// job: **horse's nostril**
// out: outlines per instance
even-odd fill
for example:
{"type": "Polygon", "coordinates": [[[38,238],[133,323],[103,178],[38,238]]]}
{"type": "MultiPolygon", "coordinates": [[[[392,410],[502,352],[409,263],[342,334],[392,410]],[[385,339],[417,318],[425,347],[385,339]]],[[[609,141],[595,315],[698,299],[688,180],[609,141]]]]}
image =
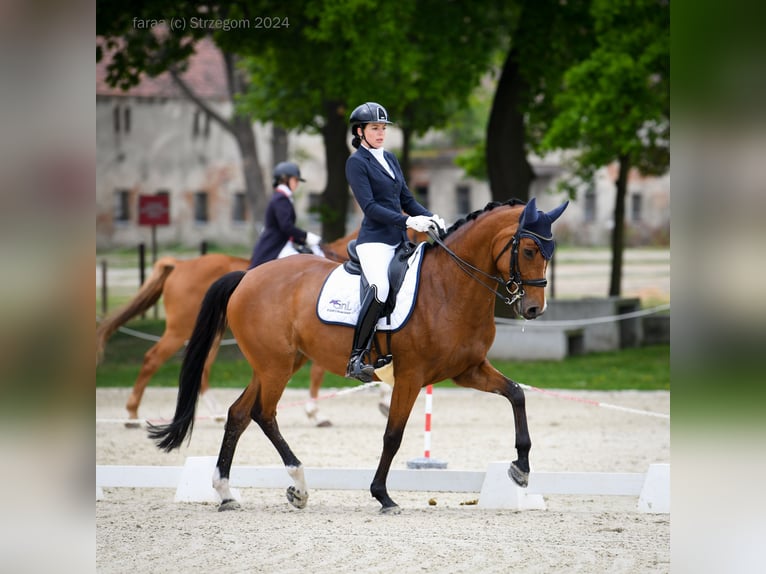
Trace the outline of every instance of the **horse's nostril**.
{"type": "Polygon", "coordinates": [[[527,318],[534,318],[537,316],[539,307],[534,306],[527,309],[527,318]]]}

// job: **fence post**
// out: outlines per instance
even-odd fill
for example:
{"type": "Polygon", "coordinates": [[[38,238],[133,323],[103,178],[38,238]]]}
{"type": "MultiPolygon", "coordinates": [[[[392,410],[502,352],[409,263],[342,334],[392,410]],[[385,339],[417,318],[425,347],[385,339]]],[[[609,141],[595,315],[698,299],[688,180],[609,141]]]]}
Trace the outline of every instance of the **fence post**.
{"type": "MultiPolygon", "coordinates": [[[[139,268],[139,287],[144,284],[145,276],[145,245],[142,241],[138,246],[139,256],[138,266],[139,268]]],[[[147,317],[145,312],[141,314],[141,318],[144,319],[147,317]]]]}
{"type": "Polygon", "coordinates": [[[101,292],[102,302],[101,306],[102,308],[102,316],[105,317],[107,316],[108,308],[108,299],[107,276],[107,263],[106,259],[101,261],[102,287],[101,292]]]}

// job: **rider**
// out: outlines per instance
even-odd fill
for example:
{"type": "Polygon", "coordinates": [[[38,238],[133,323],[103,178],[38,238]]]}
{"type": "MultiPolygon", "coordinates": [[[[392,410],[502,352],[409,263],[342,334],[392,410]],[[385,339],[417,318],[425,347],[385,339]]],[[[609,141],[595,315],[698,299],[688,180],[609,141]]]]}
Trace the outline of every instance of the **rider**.
{"type": "Polygon", "coordinates": [[[273,180],[274,191],[265,214],[265,228],[254,248],[248,269],[269,261],[299,253],[292,244],[306,245],[316,251],[320,242],[320,237],[313,233],[305,231],[295,226],[296,214],[293,204],[293,193],[303,179],[298,165],[292,162],[280,162],[274,167],[273,180]]]}
{"type": "Polygon", "coordinates": [[[419,232],[424,232],[433,227],[445,228],[444,220],[428,210],[415,199],[408,188],[396,156],[383,148],[387,125],[392,124],[384,107],[374,102],[367,102],[354,109],[350,117],[352,145],[358,150],[347,159],[346,176],[355,198],[364,214],[356,244],[362,270],[370,286],[362,301],[346,375],[367,382],[372,380],[374,367],[364,362],[364,356],[369,351],[375,326],[389,294],[388,268],[397,247],[406,237],[407,227],[419,232]]]}

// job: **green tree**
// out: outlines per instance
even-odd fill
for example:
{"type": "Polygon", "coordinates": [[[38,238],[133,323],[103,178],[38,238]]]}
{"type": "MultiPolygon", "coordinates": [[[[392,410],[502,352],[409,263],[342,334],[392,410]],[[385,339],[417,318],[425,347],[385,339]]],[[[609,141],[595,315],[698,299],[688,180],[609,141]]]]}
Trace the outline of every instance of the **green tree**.
{"type": "Polygon", "coordinates": [[[574,165],[575,180],[590,181],[596,169],[617,161],[619,166],[616,184],[616,197],[612,238],[612,264],[609,295],[620,295],[624,244],[624,217],[628,175],[632,166],[647,174],[662,174],[669,166],[669,141],[670,123],[669,100],[669,2],[662,0],[593,0],[591,10],[597,44],[587,58],[570,68],[564,76],[564,86],[554,101],[557,113],[542,141],[543,150],[564,149],[578,150],[574,165]]]}
{"type": "Polygon", "coordinates": [[[328,177],[322,203],[323,237],[333,238],[344,234],[349,197],[345,174],[350,136],[347,118],[355,106],[366,101],[376,101],[384,105],[403,132],[402,169],[408,175],[410,141],[413,136],[443,125],[454,111],[465,107],[469,96],[487,67],[498,38],[492,12],[475,4],[430,0],[402,3],[371,3],[365,0],[313,0],[307,2],[298,31],[273,42],[264,50],[255,45],[239,45],[240,51],[248,54],[245,65],[251,81],[251,90],[240,99],[240,107],[264,121],[278,121],[289,128],[314,130],[323,135],[328,177]]]}
{"type": "Polygon", "coordinates": [[[524,200],[528,199],[530,185],[535,176],[528,159],[529,149],[537,146],[547,124],[555,114],[552,104],[554,96],[560,88],[564,71],[587,54],[592,43],[588,0],[519,0],[512,3],[502,3],[505,14],[497,19],[505,38],[503,45],[499,47],[504,53],[487,126],[486,141],[463,160],[478,174],[482,171],[481,162],[483,154],[493,199],[501,201],[514,197],[524,200]]]}

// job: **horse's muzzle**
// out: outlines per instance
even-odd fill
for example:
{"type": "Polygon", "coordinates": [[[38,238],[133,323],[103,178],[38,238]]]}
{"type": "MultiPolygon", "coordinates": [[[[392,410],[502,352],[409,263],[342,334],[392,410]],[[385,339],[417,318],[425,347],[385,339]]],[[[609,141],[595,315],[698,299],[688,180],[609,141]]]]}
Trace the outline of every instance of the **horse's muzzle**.
{"type": "Polygon", "coordinates": [[[528,320],[531,320],[536,318],[543,314],[545,308],[535,305],[530,305],[530,306],[523,308],[523,317],[528,320]]]}

